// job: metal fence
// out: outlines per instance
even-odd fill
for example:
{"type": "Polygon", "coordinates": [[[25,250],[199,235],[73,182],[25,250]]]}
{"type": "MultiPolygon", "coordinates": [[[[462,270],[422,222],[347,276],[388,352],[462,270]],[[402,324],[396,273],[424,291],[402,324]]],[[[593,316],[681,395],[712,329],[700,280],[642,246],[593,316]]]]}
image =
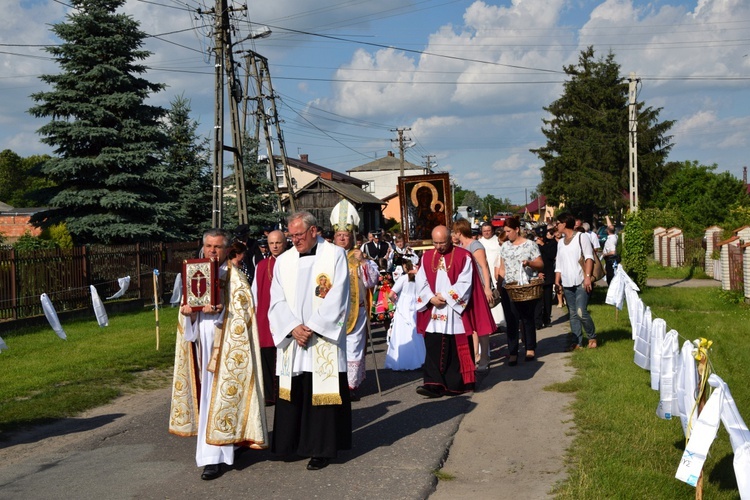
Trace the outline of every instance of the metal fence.
{"type": "Polygon", "coordinates": [[[159,295],[171,293],[176,275],[181,272],[182,260],[194,257],[200,242],[160,243],[148,243],[114,246],[93,245],[68,249],[38,250],[32,251],[0,250],[0,321],[26,318],[43,314],[40,298],[42,293],[47,293],[58,312],[91,307],[90,285],[94,285],[101,297],[109,297],[119,290],[118,279],[130,275],[130,285],[125,298],[138,298],[153,301],[153,270],[159,269],[159,295]]]}

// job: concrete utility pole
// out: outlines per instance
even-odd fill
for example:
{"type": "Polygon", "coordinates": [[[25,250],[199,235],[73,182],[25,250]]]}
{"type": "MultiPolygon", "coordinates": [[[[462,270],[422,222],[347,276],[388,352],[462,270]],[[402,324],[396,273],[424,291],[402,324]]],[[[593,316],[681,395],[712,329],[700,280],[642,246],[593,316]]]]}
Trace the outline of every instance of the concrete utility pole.
{"type": "Polygon", "coordinates": [[[636,103],[637,91],[637,86],[640,81],[636,76],[636,72],[631,72],[628,79],[629,83],[629,125],[628,129],[629,157],[629,176],[630,212],[636,212],[638,209],[638,177],[637,154],[637,107],[636,103]]]}
{"type": "Polygon", "coordinates": [[[400,154],[400,176],[403,177],[404,175],[404,164],[405,160],[404,158],[406,146],[405,145],[405,141],[409,141],[411,139],[403,136],[405,131],[410,131],[412,128],[405,128],[401,127],[399,128],[389,130],[392,132],[398,132],[398,139],[392,139],[391,142],[398,142],[400,154]]]}
{"type": "Polygon", "coordinates": [[[281,196],[282,192],[279,186],[276,169],[276,161],[273,155],[272,135],[269,129],[269,122],[274,122],[283,167],[287,193],[291,212],[296,212],[296,206],[291,176],[287,160],[288,159],[275,101],[275,95],[272,85],[268,63],[268,59],[249,49],[245,57],[248,69],[248,75],[255,81],[257,94],[255,98],[257,107],[256,108],[254,136],[257,144],[259,140],[260,129],[262,126],[268,154],[269,170],[269,176],[274,186],[274,191],[277,196],[277,211],[282,212],[281,196]],[[270,101],[272,117],[266,111],[265,102],[266,98],[270,101]]]}
{"type": "Polygon", "coordinates": [[[431,159],[436,157],[434,156],[436,155],[424,155],[423,158],[425,158],[425,164],[427,172],[430,172],[432,167],[432,164],[431,159]]]}

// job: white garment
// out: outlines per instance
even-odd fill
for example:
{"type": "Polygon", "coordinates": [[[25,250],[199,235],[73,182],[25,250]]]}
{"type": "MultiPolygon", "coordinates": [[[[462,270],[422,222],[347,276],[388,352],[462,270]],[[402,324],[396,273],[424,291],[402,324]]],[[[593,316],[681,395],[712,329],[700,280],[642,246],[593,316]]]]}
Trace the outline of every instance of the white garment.
{"type": "Polygon", "coordinates": [[[1,336],[0,338],[0,353],[4,350],[8,350],[8,346],[7,345],[2,338],[1,336]]]}
{"type": "Polygon", "coordinates": [[[735,474],[741,499],[746,500],[750,499],[750,433],[738,410],[727,385],[718,375],[711,374],[708,381],[711,386],[715,388],[695,423],[690,437],[676,474],[676,478],[695,486],[707,454],[718,430],[720,420],[729,434],[734,454],[734,464],[735,474]]]}
{"type": "MultiPolygon", "coordinates": [[[[173,293],[170,299],[170,304],[174,307],[178,306],[182,300],[182,274],[177,272],[175,279],[173,287],[173,293]]],[[[254,295],[253,297],[254,301],[256,298],[254,295]]]]}
{"type": "Polygon", "coordinates": [[[56,311],[51,301],[46,293],[42,293],[40,298],[44,313],[53,330],[61,339],[66,340],[67,338],[56,311]]]}
{"type": "MultiPolygon", "coordinates": [[[[346,343],[347,375],[349,387],[356,390],[366,376],[366,368],[365,364],[367,336],[367,321],[369,312],[365,306],[360,306],[358,312],[357,320],[353,329],[346,337],[346,343]]],[[[374,288],[378,282],[379,270],[374,261],[366,260],[358,269],[358,276],[360,304],[366,303],[366,295],[370,289],[374,288]]]]}
{"type": "Polygon", "coordinates": [[[572,287],[581,285],[584,280],[584,274],[579,262],[582,249],[585,260],[595,258],[590,241],[586,238],[581,238],[583,233],[575,232],[570,242],[566,245],[564,236],[558,242],[558,249],[556,261],[555,272],[561,274],[561,283],[563,287],[572,287]]]}
{"type": "Polygon", "coordinates": [[[320,257],[321,245],[332,245],[319,238],[318,248],[315,256],[300,257],[296,248],[292,247],[277,258],[271,286],[271,299],[269,309],[269,321],[272,335],[277,348],[277,375],[281,375],[282,357],[283,351],[289,343],[293,342],[293,357],[292,376],[299,375],[303,372],[311,372],[313,365],[313,349],[299,347],[291,336],[291,331],[301,323],[337,345],[339,372],[346,366],[346,322],[339,322],[340,317],[346,318],[349,300],[349,277],[346,253],[343,248],[335,247],[333,251],[335,255],[333,284],[319,308],[313,312],[312,301],[316,284],[312,275],[315,261],[320,257]],[[281,281],[281,270],[290,265],[291,259],[299,259],[297,277],[298,286],[294,310],[292,310],[285,296],[281,281]]]}
{"type": "Polygon", "coordinates": [[[665,339],[667,324],[662,318],[653,319],[650,338],[650,367],[651,389],[658,391],[659,389],[662,355],[662,345],[665,339]]]}
{"type": "MultiPolygon", "coordinates": [[[[634,342],[634,363],[638,366],[646,370],[650,369],[650,358],[652,319],[650,307],[645,307],[638,325],[637,336],[634,342]]],[[[641,308],[643,306],[641,301],[641,308]]],[[[640,298],[637,300],[640,302],[640,298]]]]}
{"type": "MultiPolygon", "coordinates": [[[[461,316],[471,298],[472,280],[472,258],[467,258],[455,284],[451,284],[445,268],[445,258],[441,255],[439,259],[434,292],[429,286],[424,269],[424,265],[434,265],[430,262],[423,262],[416,276],[417,290],[417,310],[423,310],[431,306],[431,318],[426,328],[427,332],[437,333],[450,335],[466,333],[461,316]],[[446,301],[446,305],[442,307],[433,306],[429,303],[430,299],[439,292],[446,301]]],[[[450,264],[455,256],[454,252],[449,258],[450,264]]]]}
{"type": "Polygon", "coordinates": [[[627,287],[625,289],[625,294],[627,301],[628,312],[631,325],[631,333],[633,341],[637,338],[638,330],[645,308],[643,303],[637,293],[637,286],[635,289],[627,287]]]}
{"type": "Polygon", "coordinates": [[[618,310],[622,309],[624,298],[628,297],[628,307],[630,313],[630,297],[638,297],[636,293],[640,290],[633,280],[627,274],[622,267],[618,265],[611,283],[609,282],[605,303],[611,305],[615,306],[618,310]]]}
{"type": "MultiPolygon", "coordinates": [[[[218,314],[207,314],[199,311],[194,324],[186,317],[184,337],[185,341],[194,342],[196,355],[200,373],[199,416],[196,452],[196,463],[199,468],[206,465],[224,463],[232,466],[234,458],[234,444],[219,446],[206,444],[206,433],[211,396],[214,374],[208,371],[207,366],[212,354],[215,332],[215,328],[221,328],[225,311],[223,310],[218,314]]],[[[220,279],[225,279],[228,267],[224,263],[219,270],[220,279]]]]}
{"type": "Polygon", "coordinates": [[[598,251],[601,247],[601,245],[597,234],[592,231],[588,231],[584,234],[586,234],[590,241],[593,249],[598,251]]]}
{"type": "Polygon", "coordinates": [[[603,255],[609,255],[616,254],[616,248],[618,240],[618,236],[615,234],[609,234],[606,239],[603,250],[603,255]]]}
{"type": "Polygon", "coordinates": [[[668,420],[675,416],[679,415],[675,382],[676,382],[675,373],[679,351],[678,334],[676,330],[670,330],[665,336],[662,343],[661,354],[660,381],[659,379],[660,400],[656,411],[657,417],[668,420]]]}
{"type": "Polygon", "coordinates": [[[397,294],[397,302],[386,354],[385,367],[394,370],[413,370],[422,367],[426,354],[426,350],[423,337],[416,331],[416,281],[410,282],[407,275],[403,275],[394,284],[392,291],[397,294]]]}
{"type": "Polygon", "coordinates": [[[493,266],[497,259],[500,254],[500,250],[501,246],[496,236],[492,236],[494,237],[488,238],[480,237],[478,240],[483,246],[485,250],[488,265],[490,266],[490,270],[491,276],[494,275],[494,271],[493,266]]]}
{"type": "Polygon", "coordinates": [[[94,285],[90,285],[90,291],[92,298],[92,304],[95,314],[98,323],[100,327],[108,326],[108,316],[105,308],[102,302],[94,285]]]}
{"type": "Polygon", "coordinates": [[[699,381],[694,355],[694,344],[686,340],[683,344],[678,358],[676,378],[676,391],[679,415],[685,436],[689,438],[688,424],[692,418],[696,399],[697,389],[699,381]]]}

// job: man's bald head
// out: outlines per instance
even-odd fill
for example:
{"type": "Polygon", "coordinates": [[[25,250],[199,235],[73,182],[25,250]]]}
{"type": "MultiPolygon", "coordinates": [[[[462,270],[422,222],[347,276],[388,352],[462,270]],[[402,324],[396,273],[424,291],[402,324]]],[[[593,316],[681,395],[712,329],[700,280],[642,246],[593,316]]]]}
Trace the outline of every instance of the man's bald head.
{"type": "Polygon", "coordinates": [[[268,244],[269,250],[272,256],[276,257],[282,253],[283,253],[286,247],[286,239],[283,232],[278,230],[274,230],[269,233],[267,237],[268,244]]]}
{"type": "Polygon", "coordinates": [[[449,231],[447,227],[442,225],[439,225],[434,228],[431,235],[434,248],[440,253],[443,254],[447,253],[451,250],[452,246],[452,242],[449,231]]]}

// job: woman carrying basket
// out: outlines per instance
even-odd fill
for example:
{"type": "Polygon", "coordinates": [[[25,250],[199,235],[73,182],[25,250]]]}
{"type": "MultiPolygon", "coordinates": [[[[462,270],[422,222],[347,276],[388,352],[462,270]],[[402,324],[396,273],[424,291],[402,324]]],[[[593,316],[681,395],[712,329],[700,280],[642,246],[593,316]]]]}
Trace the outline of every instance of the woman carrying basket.
{"type": "Polygon", "coordinates": [[[508,348],[509,352],[509,366],[515,366],[518,360],[519,340],[519,326],[523,324],[524,343],[526,349],[525,360],[530,361],[535,360],[536,338],[535,311],[538,298],[528,294],[514,294],[515,300],[507,293],[509,285],[515,287],[525,281],[529,282],[538,276],[539,271],[543,269],[543,262],[538,246],[534,241],[526,239],[521,233],[520,222],[518,217],[506,219],[504,229],[508,239],[501,247],[500,252],[501,261],[498,270],[498,274],[506,293],[502,294],[503,307],[506,315],[508,348]]]}

